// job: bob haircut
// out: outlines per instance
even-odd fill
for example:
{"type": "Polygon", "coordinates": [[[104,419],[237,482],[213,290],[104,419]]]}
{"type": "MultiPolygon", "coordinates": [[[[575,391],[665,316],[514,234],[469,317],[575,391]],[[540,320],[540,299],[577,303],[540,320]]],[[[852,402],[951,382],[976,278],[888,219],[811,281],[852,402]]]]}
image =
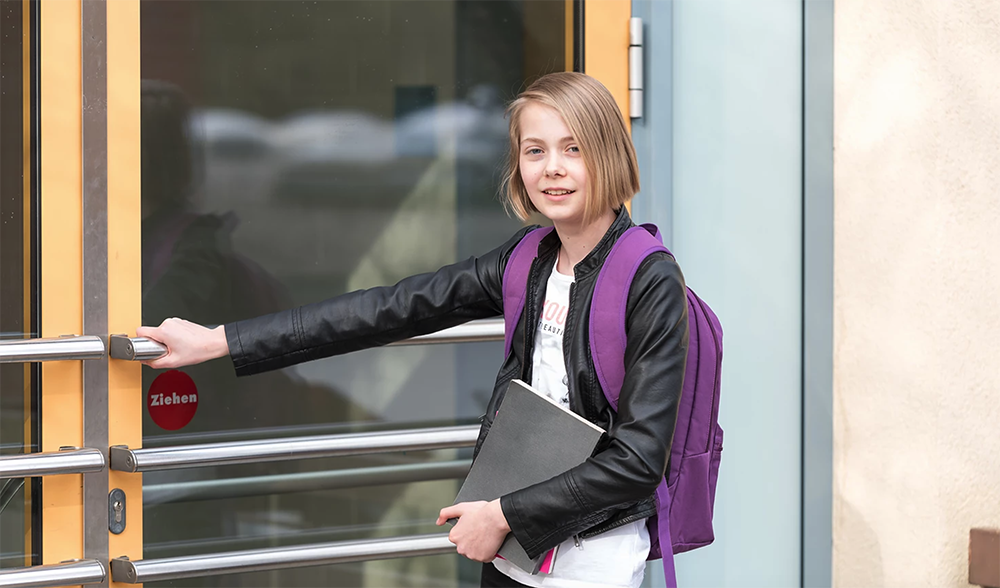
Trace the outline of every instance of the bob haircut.
{"type": "Polygon", "coordinates": [[[520,119],[525,106],[532,103],[541,104],[555,109],[568,127],[581,150],[588,177],[588,192],[584,208],[584,223],[594,222],[607,209],[618,210],[640,190],[639,174],[635,150],[622,115],[610,92],[597,80],[584,74],[573,72],[558,72],[545,75],[534,82],[508,106],[510,150],[502,184],[502,198],[507,208],[523,221],[537,210],[531,201],[519,170],[520,148],[520,119]]]}

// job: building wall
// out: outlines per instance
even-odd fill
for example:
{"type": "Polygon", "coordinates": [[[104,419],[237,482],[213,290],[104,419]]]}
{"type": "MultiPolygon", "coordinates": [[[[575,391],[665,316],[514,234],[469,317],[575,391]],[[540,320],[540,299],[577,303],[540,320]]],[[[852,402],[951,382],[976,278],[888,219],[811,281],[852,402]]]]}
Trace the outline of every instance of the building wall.
{"type": "Polygon", "coordinates": [[[835,586],[967,586],[968,530],[975,525],[1000,526],[1000,335],[1000,41],[1000,0],[837,0],[835,19],[834,537],[833,572],[835,586]]]}

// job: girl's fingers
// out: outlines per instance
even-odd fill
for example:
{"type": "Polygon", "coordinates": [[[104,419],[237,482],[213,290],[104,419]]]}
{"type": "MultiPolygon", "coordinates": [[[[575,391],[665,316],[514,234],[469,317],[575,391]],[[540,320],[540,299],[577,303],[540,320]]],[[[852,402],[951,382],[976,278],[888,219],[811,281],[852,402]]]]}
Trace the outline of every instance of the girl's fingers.
{"type": "Polygon", "coordinates": [[[460,518],[466,511],[465,503],[460,503],[455,505],[443,508],[440,512],[436,524],[440,526],[444,524],[448,520],[454,518],[460,518]]]}
{"type": "Polygon", "coordinates": [[[142,337],[152,339],[158,341],[157,335],[159,334],[160,329],[157,327],[151,327],[141,326],[136,329],[136,337],[142,337]]]}

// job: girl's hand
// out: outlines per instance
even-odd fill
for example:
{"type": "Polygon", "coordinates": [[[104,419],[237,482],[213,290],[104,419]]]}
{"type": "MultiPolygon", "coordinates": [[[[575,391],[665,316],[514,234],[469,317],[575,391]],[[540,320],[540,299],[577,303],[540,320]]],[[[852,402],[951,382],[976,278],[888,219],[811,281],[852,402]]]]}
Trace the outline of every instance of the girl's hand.
{"type": "Polygon", "coordinates": [[[209,329],[197,324],[177,318],[168,318],[158,327],[139,327],[136,331],[137,337],[145,337],[164,344],[168,349],[166,354],[156,359],[141,362],[156,369],[169,369],[192,365],[228,355],[229,351],[224,326],[209,329]]]}
{"type": "Polygon", "coordinates": [[[457,546],[457,552],[469,559],[485,563],[493,560],[510,529],[501,509],[499,500],[494,500],[488,503],[484,501],[459,503],[441,510],[436,524],[440,526],[449,519],[456,518],[460,519],[449,534],[449,540],[457,546]]]}

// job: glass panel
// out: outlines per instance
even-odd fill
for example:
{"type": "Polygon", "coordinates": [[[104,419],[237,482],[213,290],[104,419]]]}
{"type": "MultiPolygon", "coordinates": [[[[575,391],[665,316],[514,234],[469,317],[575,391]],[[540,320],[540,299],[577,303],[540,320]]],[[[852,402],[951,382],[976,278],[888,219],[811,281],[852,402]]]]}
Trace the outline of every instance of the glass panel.
{"type": "MultiPolygon", "coordinates": [[[[683,268],[685,279],[724,321],[726,342],[719,421],[729,439],[742,440],[728,446],[719,480],[714,515],[715,543],[683,554],[676,559],[678,585],[716,587],[802,585],[802,417],[803,183],[803,2],[733,3],[689,0],[672,3],[672,134],[664,139],[673,149],[671,177],[673,234],[672,248],[683,268]],[[748,251],[768,253],[753,260],[744,254],[748,251]],[[746,479],[767,480],[767,484],[741,484],[746,479]]],[[[667,36],[651,32],[657,40],[667,36]]]]}
{"type": "MultiPolygon", "coordinates": [[[[33,201],[30,178],[26,172],[30,158],[28,137],[31,117],[30,100],[24,93],[30,89],[28,47],[21,32],[26,28],[26,2],[2,2],[0,6],[0,76],[3,90],[0,94],[0,216],[3,220],[0,224],[0,338],[5,340],[38,337],[31,297],[38,292],[34,286],[32,263],[34,259],[32,224],[33,201]]],[[[6,456],[38,451],[37,387],[37,364],[0,364],[0,455],[6,456]]],[[[37,537],[33,537],[33,515],[38,515],[40,500],[31,501],[40,494],[40,484],[30,479],[0,479],[0,568],[22,567],[38,561],[37,537]]]]}
{"type": "MultiPolygon", "coordinates": [[[[503,242],[520,224],[505,214],[496,196],[501,161],[508,146],[504,104],[537,75],[567,69],[567,1],[520,1],[148,1],[142,1],[143,322],[150,325],[175,315],[205,324],[218,324],[319,300],[354,289],[386,284],[485,251],[503,242]]],[[[145,446],[479,422],[503,351],[500,342],[371,350],[236,381],[228,359],[187,369],[200,394],[196,412],[183,428],[168,431],[145,411],[145,446]]],[[[435,532],[436,511],[453,499],[461,480],[441,479],[340,489],[193,500],[191,481],[276,476],[379,466],[406,466],[470,458],[469,451],[440,451],[145,474],[144,536],[146,557],[435,532]]],[[[479,568],[450,555],[203,579],[174,585],[443,586],[478,583],[479,568]]],[[[146,394],[159,373],[145,369],[146,394]]]]}

